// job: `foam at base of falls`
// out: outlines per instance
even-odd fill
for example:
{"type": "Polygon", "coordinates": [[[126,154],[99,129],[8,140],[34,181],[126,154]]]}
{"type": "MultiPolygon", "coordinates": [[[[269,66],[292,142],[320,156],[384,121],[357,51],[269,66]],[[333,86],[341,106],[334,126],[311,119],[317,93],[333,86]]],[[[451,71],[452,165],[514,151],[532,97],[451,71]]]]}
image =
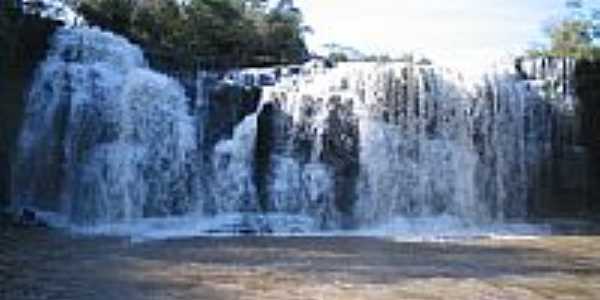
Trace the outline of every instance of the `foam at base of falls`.
{"type": "Polygon", "coordinates": [[[197,216],[140,219],[135,221],[83,227],[71,225],[65,217],[55,213],[45,212],[38,212],[37,215],[41,222],[55,228],[59,228],[76,235],[118,237],[127,238],[134,242],[211,237],[259,236],[274,237],[377,237],[402,242],[433,242],[456,241],[474,239],[513,239],[532,238],[552,234],[551,225],[544,224],[510,223],[494,223],[485,225],[469,223],[456,217],[450,216],[407,218],[398,218],[388,223],[375,225],[355,230],[320,230],[316,221],[307,216],[280,214],[225,214],[213,217],[197,216]]]}
{"type": "Polygon", "coordinates": [[[519,222],[480,224],[468,222],[463,219],[453,216],[446,215],[435,217],[397,218],[388,223],[371,226],[357,231],[357,235],[372,236],[389,237],[399,241],[447,241],[469,239],[492,238],[518,238],[533,237],[542,235],[546,235],[551,233],[549,226],[543,224],[539,225],[535,225],[519,222]]]}
{"type": "Polygon", "coordinates": [[[318,223],[308,216],[271,213],[267,214],[247,213],[226,213],[215,216],[191,215],[178,217],[146,218],[122,222],[116,222],[90,226],[80,226],[71,224],[66,216],[52,212],[35,211],[36,217],[38,222],[54,228],[61,229],[76,234],[100,236],[128,237],[134,240],[147,240],[181,238],[188,238],[204,236],[266,235],[281,236],[289,235],[320,234],[318,223]]]}

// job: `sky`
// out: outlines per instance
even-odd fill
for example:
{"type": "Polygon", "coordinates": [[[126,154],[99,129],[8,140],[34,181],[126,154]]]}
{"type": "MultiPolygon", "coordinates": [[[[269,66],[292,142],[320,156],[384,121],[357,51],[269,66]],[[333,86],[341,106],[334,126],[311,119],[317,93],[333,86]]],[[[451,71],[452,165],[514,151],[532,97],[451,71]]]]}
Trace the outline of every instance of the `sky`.
{"type": "Polygon", "coordinates": [[[565,0],[370,0],[366,1],[350,0],[295,0],[296,5],[302,9],[306,23],[314,28],[315,33],[308,36],[309,47],[317,49],[324,43],[332,42],[355,47],[367,53],[388,53],[394,55],[409,52],[420,53],[431,57],[435,60],[476,61],[492,56],[502,56],[521,51],[535,43],[544,42],[543,24],[551,18],[566,14],[565,0]]]}

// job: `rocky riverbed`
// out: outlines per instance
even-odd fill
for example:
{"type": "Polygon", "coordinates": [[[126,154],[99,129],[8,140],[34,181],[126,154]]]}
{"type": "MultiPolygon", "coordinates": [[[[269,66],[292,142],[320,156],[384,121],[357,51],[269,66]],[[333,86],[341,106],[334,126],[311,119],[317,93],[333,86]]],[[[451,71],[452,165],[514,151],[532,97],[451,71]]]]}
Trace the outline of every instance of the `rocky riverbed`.
{"type": "Polygon", "coordinates": [[[273,238],[269,237],[207,238],[133,243],[126,239],[74,236],[42,228],[19,227],[5,223],[0,226],[0,299],[20,300],[31,299],[267,299],[508,299],[600,299],[600,237],[592,235],[559,236],[527,239],[475,240],[450,242],[420,243],[396,242],[390,239],[335,237],[273,238]]]}

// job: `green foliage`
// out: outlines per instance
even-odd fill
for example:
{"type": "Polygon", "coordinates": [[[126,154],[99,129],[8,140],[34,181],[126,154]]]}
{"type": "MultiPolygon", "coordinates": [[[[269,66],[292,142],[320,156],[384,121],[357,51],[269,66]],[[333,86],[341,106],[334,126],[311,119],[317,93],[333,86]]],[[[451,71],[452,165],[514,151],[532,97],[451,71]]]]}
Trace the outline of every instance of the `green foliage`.
{"type": "Polygon", "coordinates": [[[565,20],[551,27],[549,31],[549,35],[551,40],[551,46],[550,51],[554,56],[582,58],[590,54],[590,51],[592,47],[592,39],[590,35],[591,24],[583,21],[565,20]]]}
{"type": "Polygon", "coordinates": [[[191,0],[187,1],[169,0],[81,0],[77,9],[92,23],[124,35],[143,45],[152,58],[163,63],[170,63],[183,67],[196,67],[197,65],[220,68],[225,67],[267,65],[285,63],[297,63],[304,59],[307,51],[303,38],[304,31],[301,14],[297,10],[277,9],[266,11],[261,0],[191,0]]]}
{"type": "Polygon", "coordinates": [[[572,57],[578,59],[582,59],[593,60],[600,59],[600,48],[594,46],[591,34],[591,23],[585,21],[571,20],[566,19],[552,24],[545,30],[550,40],[550,47],[537,47],[526,51],[527,57],[572,57]]]}

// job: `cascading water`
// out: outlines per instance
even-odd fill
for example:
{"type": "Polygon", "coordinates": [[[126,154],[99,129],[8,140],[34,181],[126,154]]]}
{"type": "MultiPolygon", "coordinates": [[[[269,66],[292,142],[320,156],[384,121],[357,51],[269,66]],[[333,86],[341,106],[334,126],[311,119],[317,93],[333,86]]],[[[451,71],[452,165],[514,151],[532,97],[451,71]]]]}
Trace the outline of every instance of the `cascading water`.
{"type": "Polygon", "coordinates": [[[50,55],[42,64],[30,91],[26,118],[19,145],[19,160],[14,176],[14,207],[56,212],[71,226],[130,233],[161,229],[164,235],[193,235],[211,232],[313,232],[321,230],[356,229],[403,220],[456,220],[460,223],[481,226],[527,215],[530,172],[543,158],[550,138],[550,128],[542,126],[551,115],[546,105],[511,74],[495,71],[470,84],[459,74],[440,68],[403,63],[387,64],[346,64],[330,71],[285,78],[274,87],[264,88],[261,102],[255,111],[243,117],[236,115],[230,120],[214,120],[225,103],[212,99],[204,84],[198,84],[197,99],[190,101],[177,81],[149,69],[140,49],[120,37],[95,29],[61,29],[56,35],[50,55]],[[216,143],[210,142],[214,124],[239,122],[229,135],[224,131],[216,143]]]}
{"type": "MultiPolygon", "coordinates": [[[[527,163],[536,161],[535,152],[544,142],[526,137],[526,131],[534,135],[538,129],[524,126],[527,119],[525,105],[529,99],[533,106],[539,103],[529,98],[524,84],[507,74],[495,74],[482,78],[479,85],[465,82],[461,75],[431,67],[397,64],[379,66],[374,64],[348,65],[349,69],[340,68],[325,78],[318,78],[304,86],[284,88],[285,92],[274,93],[278,109],[291,120],[274,138],[287,141],[293,150],[274,150],[273,160],[277,161],[281,155],[302,160],[304,156],[296,154],[306,148],[321,151],[313,163],[319,163],[332,170],[330,178],[334,183],[328,192],[336,215],[345,216],[353,226],[390,222],[395,218],[430,217],[449,215],[455,216],[466,222],[476,223],[501,221],[506,217],[525,217],[527,198],[527,163]],[[348,184],[352,188],[343,190],[348,184]]],[[[346,225],[334,219],[337,228],[346,225]]]]}
{"type": "Polygon", "coordinates": [[[124,39],[96,29],[61,29],[54,37],[53,46],[47,59],[41,66],[29,95],[26,118],[19,145],[19,159],[14,178],[16,206],[29,206],[59,212],[71,222],[79,224],[95,224],[127,221],[147,216],[162,216],[191,211],[197,197],[194,193],[192,170],[196,146],[194,121],[188,111],[188,101],[181,86],[175,81],[148,69],[140,49],[130,44],[124,39]]]}

